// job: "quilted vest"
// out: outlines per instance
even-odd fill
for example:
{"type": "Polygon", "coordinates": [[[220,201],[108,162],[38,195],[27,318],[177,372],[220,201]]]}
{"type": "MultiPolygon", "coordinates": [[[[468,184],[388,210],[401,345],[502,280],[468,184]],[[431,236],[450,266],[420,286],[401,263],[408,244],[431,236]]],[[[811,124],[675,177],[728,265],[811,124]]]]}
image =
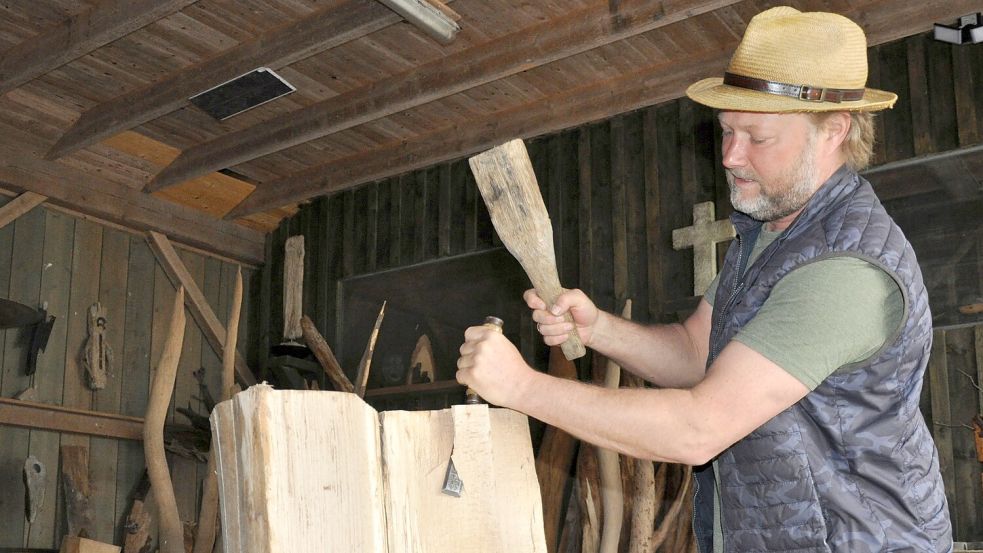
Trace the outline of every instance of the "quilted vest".
{"type": "MultiPolygon", "coordinates": [[[[856,256],[877,265],[893,277],[901,289],[905,304],[902,326],[883,348],[865,361],[838,369],[813,391],[719,455],[717,462],[720,478],[722,527],[727,552],[947,552],[952,550],[951,526],[934,442],[919,409],[919,398],[932,340],[932,327],[927,295],[914,253],[902,232],[885,211],[868,182],[844,166],[816,192],[797,219],[743,271],[762,223],[737,212],[731,217],[739,235],[728,251],[714,303],[708,366],[765,302],[777,281],[800,266],[835,256],[856,256]]],[[[713,473],[709,468],[697,474],[694,525],[701,551],[708,553],[712,535],[713,473]]]]}

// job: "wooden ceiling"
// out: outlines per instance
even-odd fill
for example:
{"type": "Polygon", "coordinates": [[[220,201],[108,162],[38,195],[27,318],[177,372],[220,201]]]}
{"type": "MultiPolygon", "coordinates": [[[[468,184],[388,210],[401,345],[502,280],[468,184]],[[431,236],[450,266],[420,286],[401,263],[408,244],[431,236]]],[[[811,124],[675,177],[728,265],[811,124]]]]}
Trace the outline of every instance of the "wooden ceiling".
{"type": "Polygon", "coordinates": [[[864,26],[871,46],[931,29],[932,23],[950,21],[979,9],[979,0],[661,0],[456,0],[446,5],[460,16],[461,30],[449,45],[439,44],[375,0],[25,0],[0,4],[0,185],[11,193],[29,191],[44,195],[50,203],[131,228],[161,231],[177,241],[252,263],[263,262],[263,236],[300,201],[476,152],[515,137],[533,137],[681,96],[687,85],[701,77],[720,75],[751,16],[777,4],[842,13],[864,26]],[[219,122],[190,104],[187,98],[259,67],[270,67],[296,87],[296,92],[219,122]]]}

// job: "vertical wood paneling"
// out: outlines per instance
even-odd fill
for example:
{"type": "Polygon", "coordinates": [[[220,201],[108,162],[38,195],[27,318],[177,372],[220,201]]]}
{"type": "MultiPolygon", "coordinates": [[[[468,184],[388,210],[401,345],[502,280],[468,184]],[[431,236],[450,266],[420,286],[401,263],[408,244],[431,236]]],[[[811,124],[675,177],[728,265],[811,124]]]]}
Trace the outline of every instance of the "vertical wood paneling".
{"type": "Polygon", "coordinates": [[[592,160],[590,195],[591,238],[592,258],[590,266],[592,273],[592,297],[597,306],[609,312],[615,311],[612,242],[611,164],[610,157],[611,132],[609,124],[599,124],[592,127],[590,132],[592,160]]]}
{"type": "MultiPolygon", "coordinates": [[[[954,88],[955,92],[955,111],[958,115],[957,122],[959,145],[964,146],[979,143],[983,138],[983,131],[979,123],[979,119],[983,114],[983,110],[979,109],[978,89],[981,83],[978,79],[977,69],[973,66],[979,64],[978,56],[974,56],[973,48],[965,47],[951,47],[954,88]]],[[[978,53],[979,47],[974,48],[978,53]]]]}
{"type": "Polygon", "coordinates": [[[438,214],[437,249],[437,257],[445,257],[450,256],[452,251],[451,240],[453,197],[453,189],[451,165],[446,163],[439,166],[436,171],[437,182],[438,214]]]}
{"type": "Polygon", "coordinates": [[[615,307],[622,306],[629,295],[628,284],[629,275],[628,260],[628,223],[627,186],[626,179],[628,178],[627,139],[624,117],[617,117],[611,121],[610,157],[612,250],[613,292],[615,307]]]}
{"type": "Polygon", "coordinates": [[[417,173],[410,173],[399,178],[400,216],[398,227],[400,247],[398,265],[409,265],[415,262],[414,253],[415,249],[414,238],[414,230],[416,219],[416,195],[417,173]]]}
{"type": "Polygon", "coordinates": [[[365,188],[367,193],[365,222],[366,226],[365,251],[366,264],[365,262],[364,272],[374,272],[377,267],[378,227],[377,223],[378,219],[378,206],[379,202],[377,186],[372,185],[365,188]]]}
{"type": "Polygon", "coordinates": [[[945,351],[946,332],[942,330],[935,330],[930,360],[927,370],[932,402],[932,433],[938,450],[940,466],[947,501],[950,506],[955,504],[955,474],[953,464],[953,445],[951,423],[949,379],[949,373],[945,351]]]}
{"type": "Polygon", "coordinates": [[[662,321],[662,303],[664,299],[662,280],[662,259],[663,245],[661,241],[661,197],[659,189],[660,181],[659,159],[658,114],[654,107],[643,110],[642,135],[644,158],[643,174],[645,195],[646,251],[648,255],[647,276],[648,302],[645,307],[648,311],[649,321],[662,321]]]}
{"type": "MultiPolygon", "coordinates": [[[[122,385],[120,361],[123,350],[128,264],[119,262],[129,256],[129,235],[119,230],[106,229],[103,234],[98,300],[107,313],[106,342],[113,352],[113,358],[108,372],[106,388],[93,393],[93,407],[96,411],[115,413],[120,411],[122,385]]],[[[93,437],[90,442],[90,469],[92,488],[90,503],[94,513],[106,513],[93,519],[93,539],[111,543],[115,536],[115,528],[122,515],[116,511],[117,462],[119,446],[119,440],[93,437]]]]}
{"type": "Polygon", "coordinates": [[[591,132],[589,127],[578,129],[577,144],[578,190],[580,199],[579,206],[578,231],[580,246],[579,266],[580,280],[580,288],[589,296],[593,297],[592,255],[593,249],[591,207],[592,191],[592,155],[591,132]]]}
{"type": "MultiPolygon", "coordinates": [[[[37,371],[33,378],[33,385],[41,401],[58,404],[62,401],[64,362],[66,350],[67,318],[70,297],[75,220],[67,215],[45,210],[43,269],[41,275],[40,299],[48,303],[48,313],[56,318],[45,352],[38,357],[37,371]]],[[[56,502],[45,500],[36,522],[30,526],[27,544],[32,547],[46,547],[54,542],[56,529],[60,523],[56,518],[56,502]]],[[[35,455],[47,468],[49,475],[56,471],[59,464],[59,452],[60,436],[53,432],[31,431],[30,454],[35,455]]],[[[58,498],[58,480],[49,477],[45,490],[45,498],[58,498]]]]}
{"type": "Polygon", "coordinates": [[[414,173],[413,186],[414,205],[413,212],[413,223],[410,230],[413,234],[413,263],[419,263],[427,258],[427,243],[431,239],[427,213],[428,201],[428,176],[426,170],[421,170],[414,173]]]}
{"type": "Polygon", "coordinates": [[[915,155],[923,155],[935,151],[935,143],[932,138],[932,122],[931,106],[928,100],[929,93],[927,78],[928,73],[926,55],[926,45],[922,37],[916,35],[904,40],[907,51],[906,57],[908,73],[908,81],[910,85],[910,99],[909,106],[912,123],[914,150],[915,155]]]}
{"type": "Polygon", "coordinates": [[[473,252],[477,247],[477,235],[478,203],[482,201],[473,175],[465,162],[459,162],[458,165],[465,176],[464,195],[464,230],[463,234],[464,238],[463,252],[473,252]]]}
{"type": "Polygon", "coordinates": [[[626,213],[626,226],[628,285],[626,296],[633,300],[633,319],[642,322],[648,322],[650,318],[648,312],[648,256],[646,236],[646,206],[644,170],[645,157],[643,148],[642,125],[642,118],[639,112],[626,117],[625,124],[624,157],[626,164],[624,170],[626,213]]]}
{"type": "Polygon", "coordinates": [[[906,47],[904,41],[880,45],[878,61],[880,68],[880,86],[889,91],[895,92],[898,96],[897,109],[892,110],[881,119],[884,126],[884,142],[885,154],[883,160],[885,162],[909,158],[914,155],[913,134],[910,105],[911,96],[909,92],[906,53],[906,47]]]}
{"type": "Polygon", "coordinates": [[[950,380],[949,394],[950,419],[955,426],[952,430],[952,461],[955,503],[950,505],[954,527],[954,539],[958,541],[973,541],[979,538],[978,530],[983,528],[983,492],[980,463],[977,459],[973,432],[968,429],[974,416],[982,412],[977,402],[978,394],[972,379],[976,373],[976,359],[974,330],[971,326],[946,331],[946,354],[950,380]]]}
{"type": "MultiPolygon", "coordinates": [[[[44,216],[43,211],[35,209],[21,217],[6,228],[13,227],[12,258],[17,265],[10,276],[6,298],[31,306],[38,306],[40,281],[38,277],[42,269],[42,259],[44,216]]],[[[28,456],[30,433],[25,429],[0,426],[0,482],[0,490],[22,490],[21,477],[24,460],[28,456]]],[[[5,337],[2,372],[0,376],[0,396],[11,397],[29,386],[31,381],[24,373],[27,356],[27,346],[21,338],[23,330],[7,330],[5,337]]],[[[25,534],[24,493],[0,493],[0,512],[7,516],[0,516],[0,547],[22,547],[25,534]]]]}

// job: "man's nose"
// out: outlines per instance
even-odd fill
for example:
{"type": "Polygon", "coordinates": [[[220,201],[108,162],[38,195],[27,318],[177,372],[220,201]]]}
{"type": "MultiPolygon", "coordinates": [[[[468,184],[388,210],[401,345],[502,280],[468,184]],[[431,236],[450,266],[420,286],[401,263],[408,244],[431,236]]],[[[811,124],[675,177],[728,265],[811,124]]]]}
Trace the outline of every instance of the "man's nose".
{"type": "Polygon", "coordinates": [[[740,167],[746,164],[746,151],[744,142],[734,137],[724,139],[722,146],[722,165],[727,168],[740,167]]]}

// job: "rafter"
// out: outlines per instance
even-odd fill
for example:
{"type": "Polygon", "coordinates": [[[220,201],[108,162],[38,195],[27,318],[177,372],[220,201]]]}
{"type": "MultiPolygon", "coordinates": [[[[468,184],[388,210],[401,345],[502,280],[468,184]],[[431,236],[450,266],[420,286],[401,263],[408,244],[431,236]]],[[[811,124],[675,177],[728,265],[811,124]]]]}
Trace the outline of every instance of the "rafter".
{"type": "Polygon", "coordinates": [[[0,230],[4,227],[42,203],[47,199],[45,196],[31,192],[24,192],[0,208],[0,230]]]}
{"type": "Polygon", "coordinates": [[[469,122],[466,129],[455,125],[433,131],[408,142],[401,141],[324,164],[265,184],[256,190],[228,214],[226,218],[235,218],[266,210],[273,206],[331,193],[365,183],[469,155],[494,146],[514,137],[527,138],[575,126],[678,97],[693,80],[723,69],[729,58],[729,51],[720,50],[701,56],[693,56],[683,64],[676,58],[672,74],[666,75],[664,64],[647,67],[611,80],[594,82],[557,96],[540,100],[469,122]]]}
{"type": "Polygon", "coordinates": [[[263,263],[265,257],[264,234],[230,222],[218,221],[199,211],[169,202],[117,183],[82,173],[70,167],[38,159],[29,146],[35,139],[23,131],[5,125],[2,131],[7,139],[0,147],[0,187],[11,187],[17,191],[29,191],[48,197],[48,203],[64,207],[136,230],[155,230],[169,235],[177,242],[229,257],[254,265],[263,263]]]}
{"type": "Polygon", "coordinates": [[[147,185],[145,191],[154,191],[220,169],[229,167],[466,90],[541,65],[735,3],[740,0],[703,0],[696,2],[622,2],[618,10],[612,11],[611,2],[597,1],[557,19],[540,23],[430,62],[387,80],[358,88],[271,121],[234,132],[186,150],[147,185]]]}
{"type": "Polygon", "coordinates": [[[104,0],[81,12],[0,54],[0,95],[10,91],[54,69],[147,25],[182,9],[197,0],[104,0]]]}
{"type": "Polygon", "coordinates": [[[285,24],[193,66],[185,68],[146,86],[95,106],[82,114],[79,119],[46,154],[47,159],[57,159],[123,131],[137,126],[185,106],[189,97],[261,66],[276,69],[366,35],[400,21],[400,17],[374,0],[350,0],[317,11],[297,21],[285,24]]]}
{"type": "MultiPolygon", "coordinates": [[[[644,67],[615,79],[591,83],[571,91],[469,122],[466,128],[453,126],[435,130],[409,142],[397,141],[381,147],[320,165],[262,185],[226,216],[230,219],[345,189],[365,183],[455,159],[486,149],[514,137],[534,137],[683,96],[686,86],[702,77],[721,74],[737,42],[736,38],[721,50],[694,52],[687,59],[673,58],[671,65],[661,64],[644,67]]],[[[972,0],[959,0],[951,3],[923,2],[917,10],[909,6],[903,14],[869,20],[866,14],[877,11],[866,5],[843,14],[861,20],[871,46],[928,30],[934,17],[944,19],[967,9],[972,0]]]]}

